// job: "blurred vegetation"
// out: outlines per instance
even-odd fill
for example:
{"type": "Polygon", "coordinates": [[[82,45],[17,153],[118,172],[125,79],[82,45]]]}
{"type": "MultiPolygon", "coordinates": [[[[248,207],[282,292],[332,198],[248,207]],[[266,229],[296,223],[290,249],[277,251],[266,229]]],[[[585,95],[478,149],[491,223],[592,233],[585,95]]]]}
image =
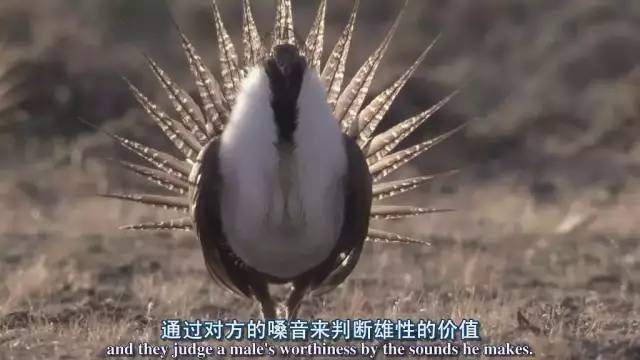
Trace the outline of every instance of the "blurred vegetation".
{"type": "MultiPolygon", "coordinates": [[[[425,65],[403,92],[383,124],[384,128],[425,108],[460,86],[463,92],[425,127],[422,136],[438,133],[462,121],[471,120],[469,130],[435,152],[435,156],[420,161],[421,166],[443,168],[452,161],[466,165],[480,164],[478,176],[497,175],[513,169],[563,168],[559,164],[576,159],[599,162],[598,166],[615,167],[614,172],[638,176],[640,92],[640,6],[637,1],[568,0],[564,1],[447,0],[413,2],[374,89],[379,90],[388,83],[440,32],[443,36],[425,65]],[[602,163],[603,151],[611,158],[602,163]]],[[[142,51],[150,53],[186,88],[192,90],[193,86],[171,20],[172,15],[189,35],[212,66],[217,66],[215,35],[208,1],[44,0],[4,0],[0,6],[0,30],[9,46],[21,53],[21,63],[29,68],[27,96],[19,108],[19,122],[2,132],[23,140],[35,137],[37,144],[60,136],[68,140],[90,130],[77,122],[78,117],[98,123],[122,120],[142,136],[157,137],[159,133],[148,130],[120,77],[126,75],[157,101],[164,101],[158,85],[154,83],[140,55],[142,51]]],[[[374,48],[400,5],[390,1],[362,2],[349,68],[351,75],[374,48]]],[[[352,1],[335,0],[328,12],[329,39],[324,48],[330,49],[346,19],[352,1]]],[[[239,5],[232,1],[220,1],[229,28],[236,40],[239,35],[239,5]]],[[[273,1],[262,1],[253,5],[262,33],[271,30],[273,1]]],[[[301,35],[305,35],[316,7],[313,2],[298,2],[295,11],[301,35]]]]}

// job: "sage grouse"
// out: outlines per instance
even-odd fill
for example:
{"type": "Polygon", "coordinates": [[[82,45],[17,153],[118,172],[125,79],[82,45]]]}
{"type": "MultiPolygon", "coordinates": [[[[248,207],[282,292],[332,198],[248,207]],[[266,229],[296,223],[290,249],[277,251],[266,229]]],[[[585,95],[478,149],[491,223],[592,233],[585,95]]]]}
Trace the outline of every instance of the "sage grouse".
{"type": "Polygon", "coordinates": [[[187,217],[166,221],[125,226],[133,230],[194,230],[200,240],[208,272],[220,286],[238,295],[258,300],[265,318],[278,317],[277,305],[269,293],[269,284],[292,284],[293,288],[285,304],[288,318],[295,317],[304,296],[309,293],[324,293],[342,283],[358,262],[365,241],[397,243],[425,243],[419,240],[369,227],[369,219],[394,219],[442,211],[408,206],[371,205],[377,201],[415,189],[434,177],[424,176],[384,182],[384,178],[434,145],[452,135],[457,129],[402,150],[395,150],[401,142],[450,99],[451,95],[423,112],[401,122],[384,132],[374,133],[395,98],[426,56],[433,42],[396,81],[365,105],[365,97],[399,22],[402,11],[382,42],[343,89],[345,69],[359,4],[356,0],[348,22],[327,59],[323,61],[326,1],[322,1],[305,43],[295,37],[291,0],[278,0],[274,29],[268,44],[259,35],[248,0],[244,0],[242,32],[243,57],[239,57],[227,31],[217,4],[213,1],[213,18],[216,25],[221,75],[214,76],[185,34],[178,30],[200,99],[199,104],[166,74],[154,60],[148,59],[150,68],[166,91],[177,117],[168,114],[129,83],[133,94],[154,122],[160,127],[181,153],[178,157],[119,136],[114,136],[122,145],[146,161],[148,166],[123,162],[124,167],[175,193],[171,196],[155,194],[107,196],[185,212],[187,217]]]}

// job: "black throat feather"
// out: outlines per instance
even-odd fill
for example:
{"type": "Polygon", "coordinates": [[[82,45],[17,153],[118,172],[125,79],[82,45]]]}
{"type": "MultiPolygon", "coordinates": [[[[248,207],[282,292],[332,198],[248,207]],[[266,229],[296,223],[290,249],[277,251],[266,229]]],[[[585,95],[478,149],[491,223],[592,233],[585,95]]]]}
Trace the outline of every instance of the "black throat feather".
{"type": "Polygon", "coordinates": [[[273,51],[273,55],[266,60],[264,64],[265,70],[270,82],[270,87],[272,95],[271,104],[274,114],[275,121],[278,131],[279,145],[290,146],[294,146],[293,137],[298,121],[298,111],[297,102],[300,92],[306,65],[304,57],[300,56],[296,47],[292,45],[284,44],[275,47],[273,51]]]}

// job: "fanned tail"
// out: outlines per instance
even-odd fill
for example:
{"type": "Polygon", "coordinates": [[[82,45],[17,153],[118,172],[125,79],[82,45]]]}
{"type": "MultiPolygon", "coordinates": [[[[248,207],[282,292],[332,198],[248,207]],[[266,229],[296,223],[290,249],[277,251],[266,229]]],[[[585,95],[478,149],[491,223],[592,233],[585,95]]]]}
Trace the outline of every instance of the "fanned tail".
{"type": "MultiPolygon", "coordinates": [[[[457,171],[434,175],[419,176],[390,181],[383,179],[432,147],[460,131],[463,125],[434,138],[400,150],[395,150],[402,142],[455,96],[456,91],[421,113],[400,122],[383,132],[376,134],[377,129],[397,97],[424,60],[437,41],[438,37],[430,43],[410,66],[368,104],[364,103],[372,83],[395,34],[407,5],[406,1],[381,43],[343,89],[346,65],[353,37],[360,1],[355,0],[348,21],[323,65],[327,5],[327,0],[320,0],[312,25],[303,44],[296,44],[292,5],[292,0],[278,0],[271,46],[282,44],[299,45],[310,67],[317,71],[326,90],[326,98],[344,133],[356,139],[366,158],[373,181],[371,219],[380,220],[392,220],[450,211],[446,209],[401,205],[381,205],[376,202],[415,190],[437,177],[451,175],[457,171]]],[[[171,192],[171,196],[147,194],[112,194],[104,196],[146,205],[189,213],[192,206],[189,194],[200,170],[199,160],[206,146],[222,134],[228,121],[241,82],[250,67],[258,65],[268,52],[259,34],[249,0],[242,0],[243,11],[241,29],[242,53],[240,58],[225,26],[217,1],[212,0],[213,21],[215,26],[220,68],[220,74],[213,75],[186,35],[178,27],[178,32],[201,102],[201,106],[163,71],[155,61],[147,57],[150,68],[165,90],[177,117],[169,115],[129,82],[132,93],[143,109],[184,157],[179,158],[135,141],[102,130],[123,146],[147,162],[149,166],[120,162],[125,169],[171,192]]],[[[191,230],[193,225],[190,217],[165,221],[128,225],[121,228],[131,230],[191,230]]],[[[428,242],[399,234],[370,228],[366,240],[370,242],[429,245],[428,242]]]]}

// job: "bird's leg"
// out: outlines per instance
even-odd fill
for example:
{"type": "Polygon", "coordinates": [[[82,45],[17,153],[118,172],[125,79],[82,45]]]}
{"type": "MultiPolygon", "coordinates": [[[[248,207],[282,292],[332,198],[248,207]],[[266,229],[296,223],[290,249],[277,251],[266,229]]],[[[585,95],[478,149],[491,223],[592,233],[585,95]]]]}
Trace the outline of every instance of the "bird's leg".
{"type": "Polygon", "coordinates": [[[287,316],[289,320],[295,319],[300,308],[301,302],[306,294],[309,287],[309,281],[294,281],[293,289],[286,302],[287,316]]]}
{"type": "Polygon", "coordinates": [[[271,295],[269,291],[267,283],[264,281],[257,281],[252,287],[256,298],[259,302],[261,306],[261,310],[262,314],[264,320],[271,320],[276,319],[277,315],[276,310],[276,304],[271,295]]]}

